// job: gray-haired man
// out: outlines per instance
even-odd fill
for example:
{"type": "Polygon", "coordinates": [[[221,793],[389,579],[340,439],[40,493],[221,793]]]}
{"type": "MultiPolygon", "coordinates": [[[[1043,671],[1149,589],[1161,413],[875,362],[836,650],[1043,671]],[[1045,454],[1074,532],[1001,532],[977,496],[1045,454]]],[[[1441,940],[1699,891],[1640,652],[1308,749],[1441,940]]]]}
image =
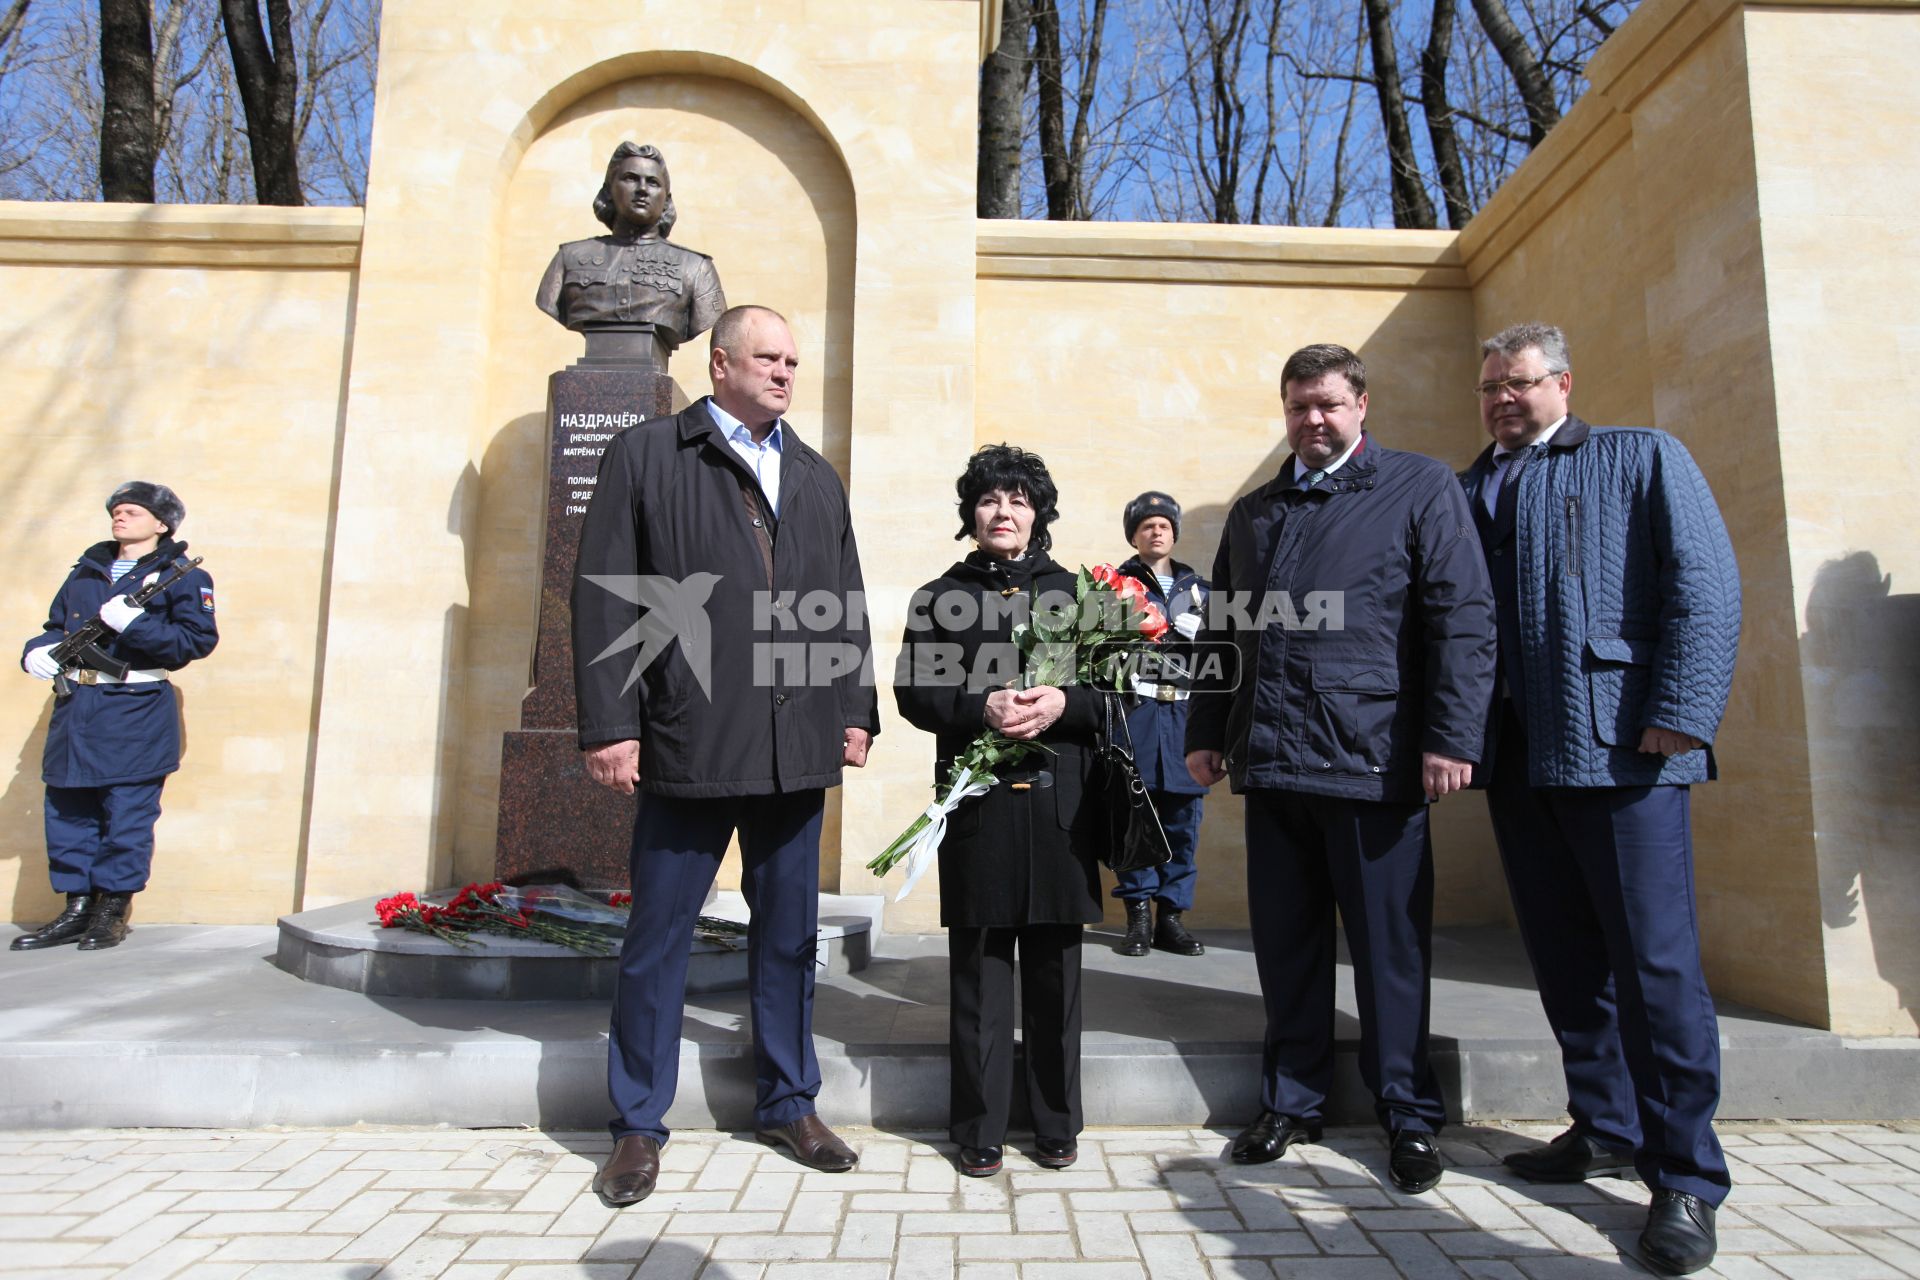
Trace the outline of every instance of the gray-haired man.
{"type": "Polygon", "coordinates": [[[1492,443],[1462,477],[1486,551],[1497,609],[1501,687],[1480,775],[1542,1003],[1562,1049],[1573,1126],[1546,1148],[1512,1154],[1506,1162],[1530,1180],[1567,1182],[1637,1171],[1655,1193],[1640,1249],[1650,1264],[1675,1275],[1708,1265],[1715,1253],[1714,1213],[1729,1187],[1728,1169],[1710,1125],[1720,1089],[1716,1013],[1701,970],[1693,889],[1688,787],[1716,776],[1711,744],[1727,702],[1739,632],[1739,583],[1732,548],[1710,490],[1684,446],[1663,431],[1590,426],[1568,411],[1573,377],[1565,336],[1551,325],[1510,327],[1485,342],[1478,397],[1492,443]]]}

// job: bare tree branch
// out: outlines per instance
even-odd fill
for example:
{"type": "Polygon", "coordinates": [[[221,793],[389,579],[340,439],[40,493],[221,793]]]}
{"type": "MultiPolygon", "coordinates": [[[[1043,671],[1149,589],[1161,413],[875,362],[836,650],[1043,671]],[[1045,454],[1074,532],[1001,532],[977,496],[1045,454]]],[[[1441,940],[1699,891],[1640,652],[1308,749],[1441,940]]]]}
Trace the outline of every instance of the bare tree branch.
{"type": "Polygon", "coordinates": [[[1387,144],[1394,223],[1397,228],[1434,228],[1435,212],[1427,194],[1406,113],[1406,106],[1394,44],[1392,0],[1361,0],[1367,18],[1376,94],[1379,101],[1387,144]]]}
{"type": "Polygon", "coordinates": [[[1450,228],[1463,227],[1472,213],[1454,120],[1454,113],[1448,99],[1447,74],[1455,26],[1455,0],[1433,0],[1428,41],[1421,58],[1422,105],[1450,228]]]}
{"type": "Polygon", "coordinates": [[[1481,25],[1514,80],[1528,117],[1530,145],[1537,147],[1561,116],[1554,95],[1536,58],[1501,0],[1471,0],[1481,25]]]}

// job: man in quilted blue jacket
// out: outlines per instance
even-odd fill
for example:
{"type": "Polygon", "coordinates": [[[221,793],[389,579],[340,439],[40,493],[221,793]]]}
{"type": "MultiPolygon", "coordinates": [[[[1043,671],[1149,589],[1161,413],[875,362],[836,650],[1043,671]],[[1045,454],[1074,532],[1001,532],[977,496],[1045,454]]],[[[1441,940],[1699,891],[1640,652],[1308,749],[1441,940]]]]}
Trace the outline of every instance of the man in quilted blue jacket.
{"type": "Polygon", "coordinates": [[[1521,930],[1547,1015],[1562,1049],[1572,1126],[1548,1146],[1509,1155],[1506,1164],[1533,1181],[1640,1175],[1654,1192],[1640,1252],[1658,1270],[1679,1275],[1708,1265],[1715,1252],[1714,1214],[1729,1189],[1728,1169],[1711,1125],[1719,1094],[1718,1024],[1699,960],[1688,788],[1716,776],[1712,743],[1729,695],[1739,633],[1739,582],[1733,550],[1710,489],[1681,442],[1655,429],[1590,426],[1568,412],[1573,378],[1565,336],[1554,326],[1523,323],[1487,339],[1477,394],[1492,443],[1462,476],[1481,534],[1498,610],[1500,684],[1480,772],[1521,930]]]}

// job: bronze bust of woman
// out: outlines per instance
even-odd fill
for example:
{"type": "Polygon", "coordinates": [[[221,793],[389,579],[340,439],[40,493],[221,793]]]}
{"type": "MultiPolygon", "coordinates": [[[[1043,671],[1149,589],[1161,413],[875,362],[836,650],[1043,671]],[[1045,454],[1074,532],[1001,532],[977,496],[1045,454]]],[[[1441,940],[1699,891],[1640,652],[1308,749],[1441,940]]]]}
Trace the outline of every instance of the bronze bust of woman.
{"type": "Polygon", "coordinates": [[[668,171],[659,148],[623,141],[614,151],[592,209],[611,234],[562,244],[547,268],[536,295],[537,306],[570,330],[627,328],[650,323],[668,351],[710,328],[727,306],[713,261],[705,255],[667,242],[675,217],[668,171]]]}

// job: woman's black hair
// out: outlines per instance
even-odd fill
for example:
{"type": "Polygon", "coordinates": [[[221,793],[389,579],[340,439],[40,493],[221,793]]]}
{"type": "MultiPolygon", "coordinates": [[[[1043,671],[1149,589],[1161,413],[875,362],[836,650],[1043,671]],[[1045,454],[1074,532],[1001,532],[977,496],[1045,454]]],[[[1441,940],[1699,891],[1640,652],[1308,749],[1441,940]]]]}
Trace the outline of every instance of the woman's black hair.
{"type": "Polygon", "coordinates": [[[1051,547],[1049,525],[1058,518],[1057,489],[1040,456],[1012,445],[1000,444],[980,447],[972,456],[956,484],[960,529],[955,536],[956,542],[975,535],[974,509],[981,497],[995,490],[1024,494],[1035,512],[1029,550],[1046,551],[1051,547]]]}

